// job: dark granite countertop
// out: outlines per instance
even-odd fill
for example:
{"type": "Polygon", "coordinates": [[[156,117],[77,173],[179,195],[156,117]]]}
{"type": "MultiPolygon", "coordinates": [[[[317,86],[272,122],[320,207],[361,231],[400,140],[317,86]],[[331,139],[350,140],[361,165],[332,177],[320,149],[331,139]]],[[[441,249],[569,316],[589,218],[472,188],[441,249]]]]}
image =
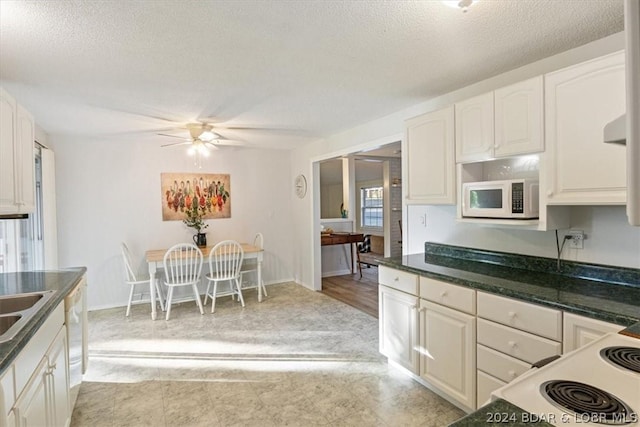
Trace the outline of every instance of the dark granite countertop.
{"type": "Polygon", "coordinates": [[[563,261],[561,270],[556,272],[556,260],[551,259],[471,249],[429,243],[425,245],[425,253],[382,259],[379,264],[483,291],[523,300],[588,317],[626,326],[630,326],[640,322],[640,270],[636,269],[563,261]]]}
{"type": "Polygon", "coordinates": [[[43,291],[56,291],[53,295],[17,334],[13,339],[0,344],[0,374],[6,369],[52,312],[64,299],[80,280],[87,270],[83,267],[63,270],[5,273],[0,273],[0,296],[43,291]]]}
{"type": "Polygon", "coordinates": [[[525,411],[519,407],[501,399],[498,399],[449,425],[449,427],[453,427],[504,426],[513,426],[524,427],[529,426],[552,427],[552,425],[543,420],[536,419],[535,416],[525,411]]]}

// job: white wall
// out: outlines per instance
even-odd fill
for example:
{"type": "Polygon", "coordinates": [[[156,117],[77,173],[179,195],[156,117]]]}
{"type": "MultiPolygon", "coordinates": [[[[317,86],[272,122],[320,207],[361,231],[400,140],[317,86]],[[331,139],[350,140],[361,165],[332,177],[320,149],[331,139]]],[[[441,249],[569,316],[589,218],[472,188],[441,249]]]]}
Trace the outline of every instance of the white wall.
{"type": "Polygon", "coordinates": [[[125,240],[144,272],[147,266],[142,261],[145,250],[166,248],[177,242],[191,242],[193,232],[180,221],[162,221],[161,206],[160,173],[166,172],[230,173],[231,201],[231,219],[208,220],[207,237],[209,243],[229,238],[252,243],[255,232],[263,232],[265,240],[264,279],[268,283],[292,280],[294,270],[292,265],[290,225],[293,219],[290,207],[293,193],[288,152],[275,150],[237,149],[221,149],[214,152],[201,169],[197,169],[183,147],[161,148],[157,142],[126,141],[122,140],[96,141],[50,136],[56,152],[56,179],[58,218],[59,267],[86,266],[88,270],[88,301],[90,309],[126,305],[128,290],[123,283],[120,242],[125,240]]]}
{"type": "Polygon", "coordinates": [[[343,204],[343,186],[341,182],[340,184],[329,184],[321,186],[321,218],[326,219],[341,218],[341,213],[340,208],[343,204]]]}
{"type": "MultiPolygon", "coordinates": [[[[314,162],[393,142],[403,135],[405,120],[491,90],[619,50],[624,48],[623,34],[619,33],[609,37],[491,78],[358,126],[321,141],[310,144],[292,152],[292,174],[303,172],[312,177],[310,189],[317,191],[313,184],[314,162]]],[[[462,225],[455,223],[455,209],[451,207],[416,207],[426,212],[426,226],[422,224],[422,216],[405,208],[403,225],[405,236],[413,234],[421,236],[415,241],[433,240],[498,250],[506,250],[526,254],[555,256],[555,240],[549,242],[551,233],[484,228],[468,224],[462,225]]],[[[581,227],[591,234],[591,241],[585,241],[585,249],[566,254],[571,258],[582,261],[636,267],[640,267],[640,229],[628,226],[621,207],[599,208],[576,208],[572,210],[572,227],[581,227]]],[[[313,202],[317,195],[312,193],[310,197],[296,202],[292,209],[294,216],[294,236],[296,260],[294,266],[296,279],[309,288],[316,289],[320,288],[319,257],[313,251],[319,244],[318,231],[314,225],[318,221],[313,202]]]]}
{"type": "MultiPolygon", "coordinates": [[[[424,242],[428,241],[477,248],[517,253],[544,257],[555,258],[557,253],[554,230],[546,232],[488,227],[476,224],[457,223],[455,206],[409,206],[408,217],[412,231],[409,235],[409,245],[406,253],[420,253],[424,251],[424,242]]],[[[624,206],[577,206],[571,208],[570,215],[571,228],[583,230],[587,237],[584,243],[584,249],[570,249],[567,244],[562,251],[562,259],[584,262],[640,268],[640,227],[633,227],[628,224],[624,206]]],[[[565,232],[560,229],[559,234],[561,240],[565,232]]]]}

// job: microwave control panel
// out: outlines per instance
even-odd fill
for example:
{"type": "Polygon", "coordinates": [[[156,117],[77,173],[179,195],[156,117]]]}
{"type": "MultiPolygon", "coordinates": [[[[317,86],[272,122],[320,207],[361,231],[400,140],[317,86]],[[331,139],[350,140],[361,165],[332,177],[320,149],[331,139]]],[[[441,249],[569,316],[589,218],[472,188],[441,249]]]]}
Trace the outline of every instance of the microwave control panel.
{"type": "Polygon", "coordinates": [[[512,213],[516,214],[520,213],[524,213],[524,183],[512,183],[512,192],[511,190],[512,198],[512,213]]]}

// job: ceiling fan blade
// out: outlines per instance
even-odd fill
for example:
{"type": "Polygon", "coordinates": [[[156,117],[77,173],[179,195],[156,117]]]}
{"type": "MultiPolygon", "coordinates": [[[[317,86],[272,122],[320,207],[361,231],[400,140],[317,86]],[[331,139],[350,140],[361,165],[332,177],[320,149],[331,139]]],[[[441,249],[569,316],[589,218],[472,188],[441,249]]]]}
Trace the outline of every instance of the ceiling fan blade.
{"type": "Polygon", "coordinates": [[[284,127],[256,125],[247,124],[243,125],[239,125],[227,124],[214,116],[210,116],[206,117],[200,117],[197,119],[199,122],[208,124],[213,126],[214,133],[218,130],[232,130],[247,131],[266,132],[270,132],[286,134],[303,135],[308,133],[307,131],[298,128],[284,127]]]}
{"type": "Polygon", "coordinates": [[[157,135],[162,136],[174,138],[178,138],[183,140],[187,140],[188,138],[184,136],[172,135],[171,134],[157,133],[157,135]]]}
{"type": "Polygon", "coordinates": [[[295,129],[280,128],[270,127],[263,127],[247,125],[243,126],[223,125],[215,125],[214,127],[221,129],[236,130],[244,130],[265,131],[282,132],[291,131],[295,131],[295,129]]]}
{"type": "Polygon", "coordinates": [[[189,141],[182,141],[184,142],[179,142],[168,144],[161,145],[161,147],[167,147],[179,145],[187,145],[192,143],[189,141]]]}

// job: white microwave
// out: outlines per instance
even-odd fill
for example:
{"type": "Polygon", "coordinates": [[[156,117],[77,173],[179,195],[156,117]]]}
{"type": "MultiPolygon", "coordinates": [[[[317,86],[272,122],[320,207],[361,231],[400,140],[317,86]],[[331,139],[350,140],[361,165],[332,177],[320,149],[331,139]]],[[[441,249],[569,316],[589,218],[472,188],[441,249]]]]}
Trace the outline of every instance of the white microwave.
{"type": "Polygon", "coordinates": [[[529,179],[512,179],[508,180],[463,183],[462,217],[491,218],[533,219],[539,217],[539,184],[537,180],[529,179]]]}

